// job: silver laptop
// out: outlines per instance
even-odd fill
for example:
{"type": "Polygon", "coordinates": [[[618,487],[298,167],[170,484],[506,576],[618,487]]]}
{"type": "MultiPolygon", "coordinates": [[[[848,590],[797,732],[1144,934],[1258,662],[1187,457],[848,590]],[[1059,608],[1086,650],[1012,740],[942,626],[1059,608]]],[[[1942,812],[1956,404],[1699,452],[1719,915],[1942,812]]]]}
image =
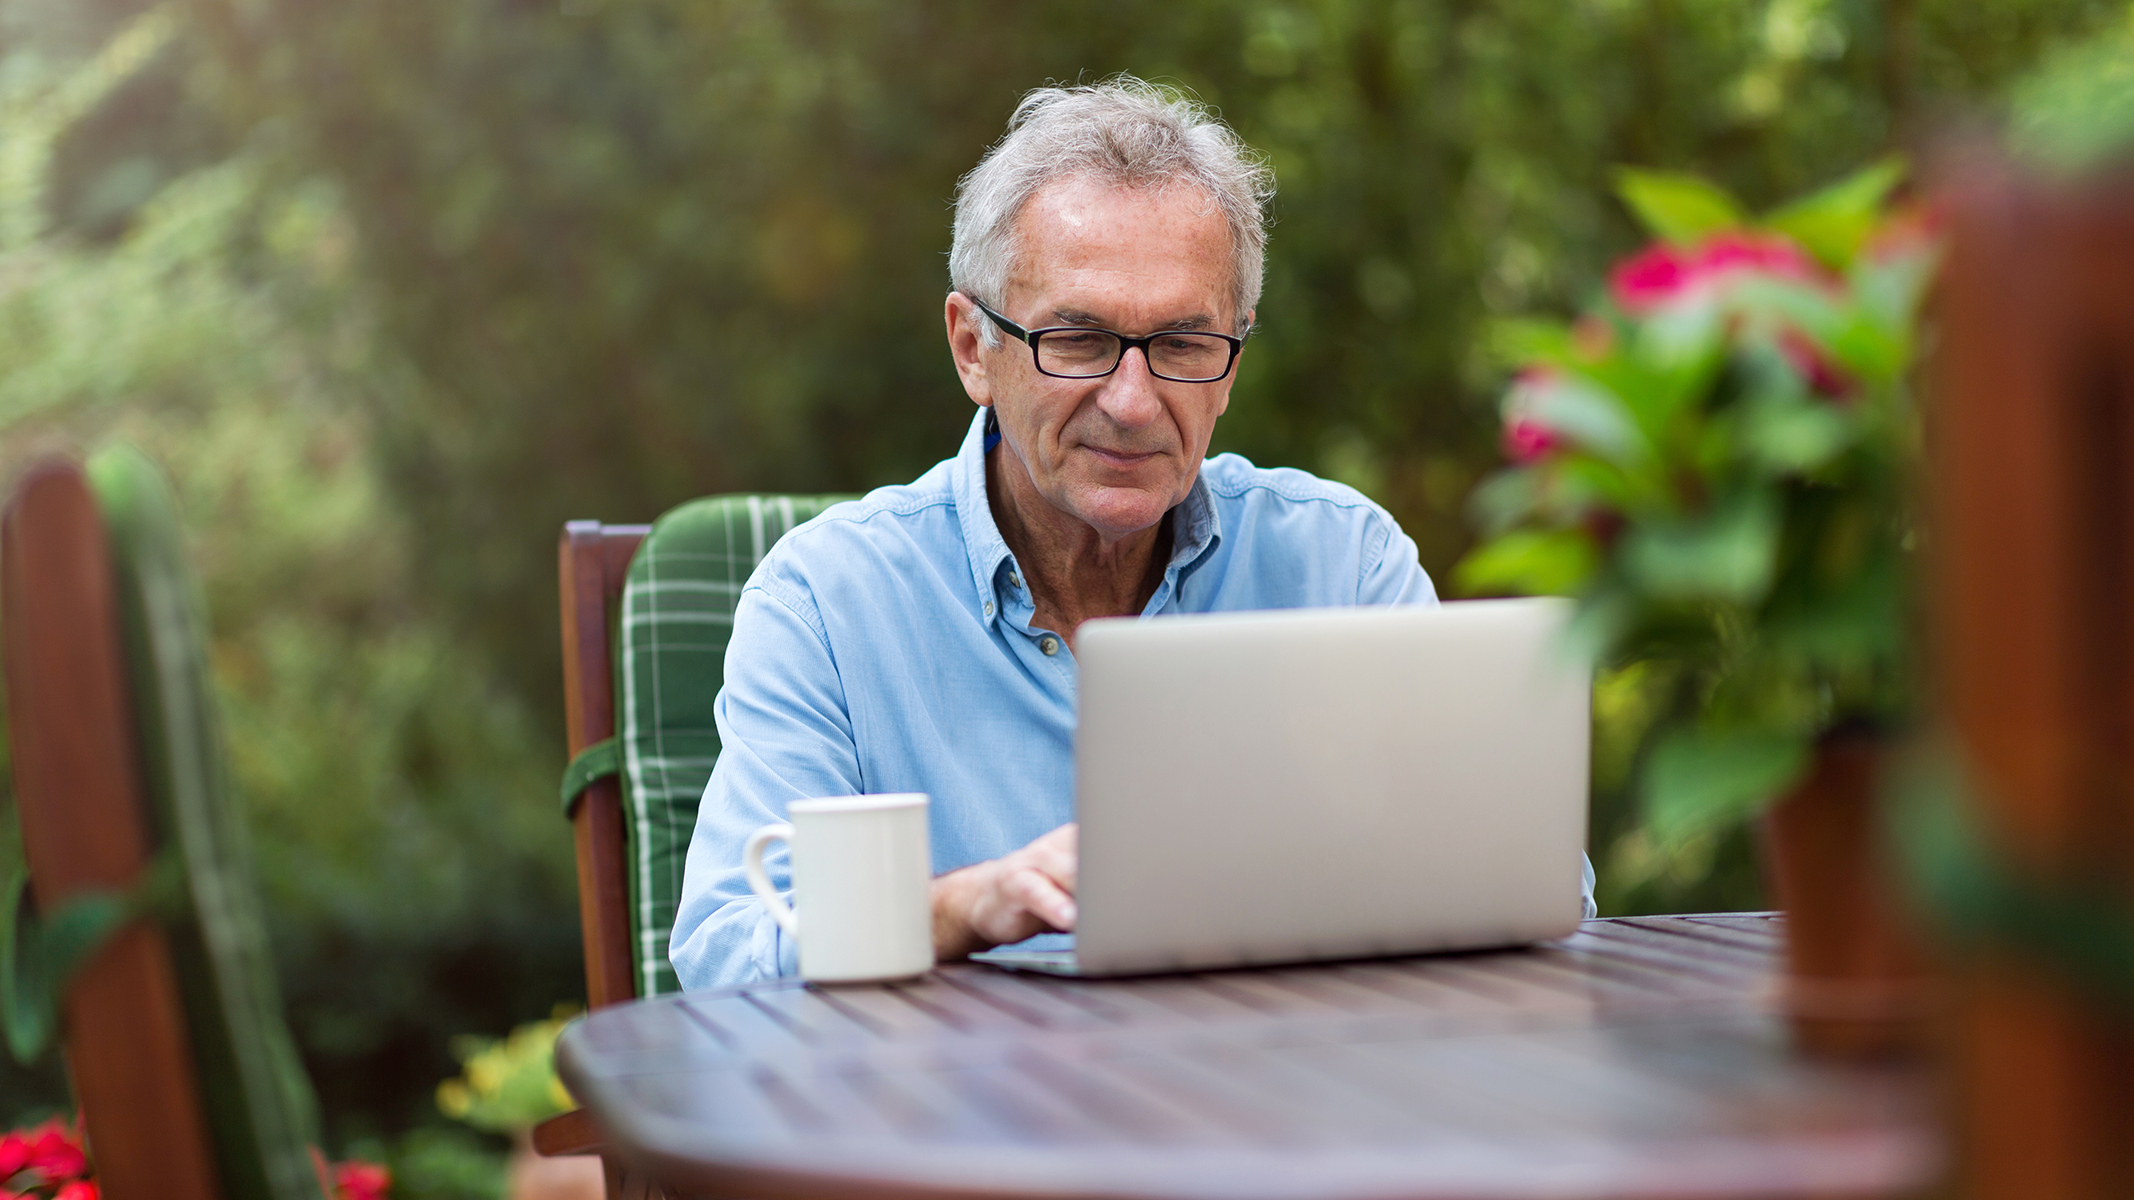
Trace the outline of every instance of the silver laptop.
{"type": "Polygon", "coordinates": [[[1461,602],[1434,608],[1318,609],[1093,621],[1078,634],[1080,698],[1076,756],[1080,853],[1077,931],[973,956],[1002,967],[1084,975],[1129,974],[1504,946],[1570,934],[1580,919],[1588,788],[1590,673],[1563,646],[1570,603],[1546,599],[1461,602]]]}

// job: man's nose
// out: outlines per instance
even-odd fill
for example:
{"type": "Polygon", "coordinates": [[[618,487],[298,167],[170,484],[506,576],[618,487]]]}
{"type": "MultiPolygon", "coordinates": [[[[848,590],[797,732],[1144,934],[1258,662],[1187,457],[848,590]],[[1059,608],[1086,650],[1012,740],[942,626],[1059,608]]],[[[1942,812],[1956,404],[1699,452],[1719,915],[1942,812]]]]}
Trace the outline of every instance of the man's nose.
{"type": "Polygon", "coordinates": [[[1156,388],[1158,382],[1148,369],[1145,351],[1138,347],[1127,348],[1114,372],[1106,379],[1098,397],[1099,408],[1115,423],[1125,428],[1138,428],[1153,422],[1163,410],[1156,388]]]}

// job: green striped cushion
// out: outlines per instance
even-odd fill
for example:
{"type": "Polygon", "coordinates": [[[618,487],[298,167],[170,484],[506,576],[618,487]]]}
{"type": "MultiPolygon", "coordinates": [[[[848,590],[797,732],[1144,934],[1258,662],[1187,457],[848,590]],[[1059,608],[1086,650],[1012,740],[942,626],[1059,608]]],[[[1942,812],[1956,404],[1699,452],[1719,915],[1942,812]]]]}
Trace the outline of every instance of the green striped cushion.
{"type": "Polygon", "coordinates": [[[704,788],[720,750],[712,709],[723,680],[724,657],[741,588],[775,540],[846,496],[733,496],[705,497],[673,509],[656,522],[631,563],[624,590],[617,659],[618,741],[621,746],[636,987],[642,998],[681,990],[666,953],[681,889],[684,861],[704,788]]]}
{"type": "Polygon", "coordinates": [[[188,912],[169,929],[198,1080],[224,1196],[234,1200],[318,1200],[322,1192],[307,1149],[317,1136],[316,1104],[284,1021],[244,828],[234,807],[205,660],[205,625],[198,587],[185,558],[174,506],[160,472],[136,451],[120,446],[96,454],[87,470],[109,534],[150,824],[159,847],[175,851],[183,869],[188,912]]]}

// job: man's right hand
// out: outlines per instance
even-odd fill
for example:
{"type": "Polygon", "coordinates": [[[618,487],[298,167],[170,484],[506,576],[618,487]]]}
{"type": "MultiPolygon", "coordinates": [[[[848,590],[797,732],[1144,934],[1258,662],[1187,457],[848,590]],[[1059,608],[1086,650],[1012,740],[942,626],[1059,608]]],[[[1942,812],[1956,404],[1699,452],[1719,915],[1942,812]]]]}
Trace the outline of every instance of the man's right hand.
{"type": "Polygon", "coordinates": [[[1075,929],[1078,827],[1070,822],[1050,832],[1011,854],[944,874],[932,880],[931,895],[934,946],[938,961],[955,960],[991,946],[1020,941],[1039,933],[1075,929]]]}

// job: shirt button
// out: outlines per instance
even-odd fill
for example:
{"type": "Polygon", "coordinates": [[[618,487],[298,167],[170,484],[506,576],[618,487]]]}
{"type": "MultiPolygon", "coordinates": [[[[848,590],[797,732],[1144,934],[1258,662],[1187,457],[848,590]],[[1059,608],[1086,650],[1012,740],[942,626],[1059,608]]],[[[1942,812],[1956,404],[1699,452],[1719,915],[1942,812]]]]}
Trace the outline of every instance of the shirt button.
{"type": "Polygon", "coordinates": [[[1023,585],[1018,573],[1011,572],[1010,580],[1012,588],[1020,589],[1023,585]]]}
{"type": "Polygon", "coordinates": [[[984,602],[983,607],[984,614],[989,617],[994,613],[994,604],[991,600],[984,602]]]}
{"type": "Polygon", "coordinates": [[[1048,635],[1040,639],[1039,645],[1042,653],[1048,656],[1055,656],[1060,648],[1059,640],[1055,636],[1048,635]]]}

